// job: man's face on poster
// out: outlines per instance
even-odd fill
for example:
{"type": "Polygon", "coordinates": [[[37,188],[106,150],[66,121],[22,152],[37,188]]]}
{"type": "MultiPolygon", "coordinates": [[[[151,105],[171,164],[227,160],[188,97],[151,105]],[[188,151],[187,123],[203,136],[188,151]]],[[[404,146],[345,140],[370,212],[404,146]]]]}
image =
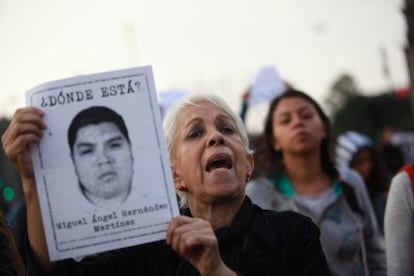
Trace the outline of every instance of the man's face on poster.
{"type": "Polygon", "coordinates": [[[133,160],[130,143],[114,123],[110,122],[102,122],[97,124],[92,124],[81,127],[77,132],[73,148],[73,160],[78,177],[85,194],[89,200],[95,203],[103,203],[106,201],[111,201],[123,202],[129,194],[132,182],[133,168],[133,160]]]}

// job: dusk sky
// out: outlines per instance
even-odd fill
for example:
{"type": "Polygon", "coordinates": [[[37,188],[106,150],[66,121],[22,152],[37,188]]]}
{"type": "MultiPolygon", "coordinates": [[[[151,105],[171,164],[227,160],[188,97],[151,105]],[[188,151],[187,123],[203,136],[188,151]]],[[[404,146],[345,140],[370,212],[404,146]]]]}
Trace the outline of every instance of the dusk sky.
{"type": "Polygon", "coordinates": [[[235,110],[239,110],[241,94],[248,86],[257,70],[266,65],[275,65],[281,76],[296,87],[309,93],[322,103],[328,92],[330,86],[341,74],[350,73],[364,92],[383,91],[391,87],[408,87],[408,73],[404,53],[406,42],[406,26],[402,11],[404,2],[400,0],[260,0],[256,1],[242,0],[209,1],[191,0],[39,0],[35,1],[15,0],[0,0],[0,73],[1,79],[0,116],[11,116],[16,108],[25,105],[25,92],[32,87],[48,81],[81,75],[152,64],[157,91],[180,89],[195,93],[216,93],[224,97],[235,110]],[[388,79],[383,72],[383,60],[388,62],[390,74],[388,79]]]}

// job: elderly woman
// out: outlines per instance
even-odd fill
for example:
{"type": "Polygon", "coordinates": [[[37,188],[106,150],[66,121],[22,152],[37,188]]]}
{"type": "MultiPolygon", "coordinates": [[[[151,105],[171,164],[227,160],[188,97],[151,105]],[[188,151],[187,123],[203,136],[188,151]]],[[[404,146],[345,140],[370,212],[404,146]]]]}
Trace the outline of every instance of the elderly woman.
{"type": "Polygon", "coordinates": [[[37,269],[59,275],[238,275],[329,275],[325,258],[320,245],[318,228],[307,217],[291,212],[282,212],[266,211],[253,204],[245,194],[245,185],[253,170],[253,158],[249,148],[246,131],[241,120],[221,99],[211,96],[192,96],[183,99],[171,109],[164,121],[165,134],[170,154],[172,172],[176,188],[181,196],[182,215],[174,218],[168,228],[166,240],[112,251],[86,258],[78,263],[71,260],[54,263],[49,262],[46,247],[29,149],[31,144],[39,142],[44,128],[41,111],[33,108],[25,108],[17,111],[2,139],[6,154],[20,171],[27,203],[28,219],[28,233],[31,256],[31,273],[37,269]]]}

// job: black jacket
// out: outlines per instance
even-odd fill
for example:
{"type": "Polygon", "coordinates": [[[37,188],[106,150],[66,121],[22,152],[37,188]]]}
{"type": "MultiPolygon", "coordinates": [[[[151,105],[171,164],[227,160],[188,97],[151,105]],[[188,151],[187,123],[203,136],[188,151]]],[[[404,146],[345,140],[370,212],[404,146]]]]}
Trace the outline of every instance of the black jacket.
{"type": "MultiPolygon", "coordinates": [[[[247,196],[231,226],[216,230],[216,235],[218,239],[222,259],[227,266],[241,275],[330,275],[319,239],[319,229],[309,218],[294,212],[279,212],[264,210],[253,204],[247,196]]],[[[51,275],[188,275],[200,275],[193,266],[180,257],[163,241],[111,251],[87,258],[78,263],[72,260],[59,261],[57,268],[51,275]]],[[[33,267],[29,268],[29,275],[38,275],[33,267]]],[[[185,215],[191,216],[189,209],[185,209],[181,211],[185,215]]]]}

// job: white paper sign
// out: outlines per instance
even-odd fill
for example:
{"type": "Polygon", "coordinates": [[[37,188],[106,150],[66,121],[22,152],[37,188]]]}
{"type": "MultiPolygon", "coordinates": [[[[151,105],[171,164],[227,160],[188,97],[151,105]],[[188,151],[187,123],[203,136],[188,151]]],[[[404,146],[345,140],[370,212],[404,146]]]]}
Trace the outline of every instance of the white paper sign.
{"type": "Polygon", "coordinates": [[[276,97],[286,90],[286,86],[279,74],[277,70],[274,66],[265,66],[258,71],[253,80],[252,85],[250,90],[249,101],[249,106],[253,106],[259,104],[268,104],[276,97]]]}
{"type": "Polygon", "coordinates": [[[45,112],[44,121],[47,127],[40,143],[33,148],[32,156],[43,221],[50,259],[55,260],[87,255],[119,248],[165,239],[167,226],[174,216],[179,214],[178,206],[171,173],[167,150],[162,131],[160,114],[151,67],[146,66],[55,81],[38,86],[27,92],[27,105],[37,107],[45,112]]]}

